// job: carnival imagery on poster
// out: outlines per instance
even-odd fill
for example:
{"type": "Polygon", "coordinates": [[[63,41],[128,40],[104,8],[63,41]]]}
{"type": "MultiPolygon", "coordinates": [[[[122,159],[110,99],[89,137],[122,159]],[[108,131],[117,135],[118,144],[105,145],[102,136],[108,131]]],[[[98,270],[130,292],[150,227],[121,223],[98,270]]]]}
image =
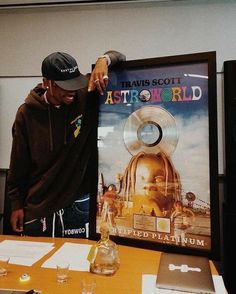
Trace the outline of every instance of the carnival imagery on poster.
{"type": "Polygon", "coordinates": [[[210,195],[208,99],[208,62],[195,63],[135,68],[122,69],[111,72],[108,89],[100,98],[98,135],[99,169],[96,221],[96,232],[98,232],[102,221],[108,222],[111,229],[111,235],[190,248],[207,250],[211,249],[211,218],[210,195]]]}

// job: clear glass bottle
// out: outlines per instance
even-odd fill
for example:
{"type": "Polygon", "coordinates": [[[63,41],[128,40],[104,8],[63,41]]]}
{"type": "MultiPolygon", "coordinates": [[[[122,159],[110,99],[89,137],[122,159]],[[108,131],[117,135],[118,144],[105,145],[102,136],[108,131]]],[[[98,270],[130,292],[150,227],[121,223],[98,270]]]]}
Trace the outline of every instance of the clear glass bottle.
{"type": "Polygon", "coordinates": [[[100,226],[100,230],[101,236],[100,240],[94,245],[92,250],[90,253],[90,272],[102,275],[106,275],[109,276],[115,274],[115,273],[119,268],[120,263],[117,246],[109,237],[109,227],[107,223],[102,223],[100,226]]]}

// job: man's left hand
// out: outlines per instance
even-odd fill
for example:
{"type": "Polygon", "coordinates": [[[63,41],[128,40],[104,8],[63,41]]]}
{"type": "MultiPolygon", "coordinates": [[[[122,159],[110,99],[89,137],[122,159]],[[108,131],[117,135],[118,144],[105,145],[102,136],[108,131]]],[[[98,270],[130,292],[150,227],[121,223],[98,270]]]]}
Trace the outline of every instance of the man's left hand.
{"type": "Polygon", "coordinates": [[[96,63],[91,75],[88,86],[88,92],[93,91],[96,89],[98,90],[101,95],[103,95],[103,93],[107,86],[108,82],[108,66],[106,58],[99,58],[96,63]]]}

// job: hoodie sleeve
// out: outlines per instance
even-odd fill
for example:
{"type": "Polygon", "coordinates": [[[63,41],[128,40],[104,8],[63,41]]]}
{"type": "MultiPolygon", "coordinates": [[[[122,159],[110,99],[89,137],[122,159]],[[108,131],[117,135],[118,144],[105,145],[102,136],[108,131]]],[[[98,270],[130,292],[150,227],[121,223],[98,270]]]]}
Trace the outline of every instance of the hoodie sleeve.
{"type": "Polygon", "coordinates": [[[29,179],[28,177],[30,169],[30,154],[28,146],[27,134],[23,112],[22,110],[24,106],[21,106],[18,110],[16,116],[12,129],[12,147],[11,154],[10,165],[7,177],[7,195],[10,199],[11,205],[12,210],[23,209],[26,196],[28,183],[29,179]]]}
{"type": "Polygon", "coordinates": [[[112,66],[118,63],[126,60],[126,56],[123,54],[117,51],[113,50],[110,50],[104,53],[106,54],[103,55],[108,55],[110,60],[110,65],[112,66]]]}

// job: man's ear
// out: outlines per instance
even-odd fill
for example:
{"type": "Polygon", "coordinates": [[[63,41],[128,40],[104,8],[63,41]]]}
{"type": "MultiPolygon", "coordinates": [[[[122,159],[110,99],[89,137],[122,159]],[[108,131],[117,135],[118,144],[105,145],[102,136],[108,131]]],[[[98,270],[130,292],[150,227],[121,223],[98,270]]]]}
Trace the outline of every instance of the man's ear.
{"type": "Polygon", "coordinates": [[[43,78],[43,82],[42,85],[44,89],[48,89],[50,85],[50,81],[45,78],[43,78]]]}

